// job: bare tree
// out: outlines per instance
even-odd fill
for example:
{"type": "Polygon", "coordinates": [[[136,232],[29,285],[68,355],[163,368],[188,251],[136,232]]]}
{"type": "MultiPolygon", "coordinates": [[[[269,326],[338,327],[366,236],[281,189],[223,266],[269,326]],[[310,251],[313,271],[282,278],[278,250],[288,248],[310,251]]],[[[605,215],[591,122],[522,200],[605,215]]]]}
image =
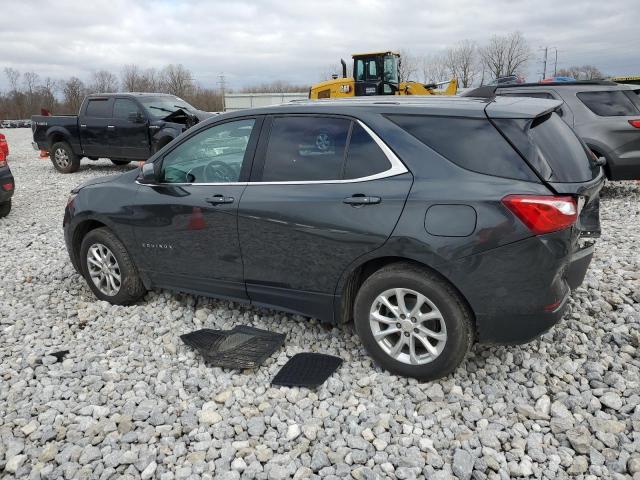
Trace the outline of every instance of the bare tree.
{"type": "Polygon", "coordinates": [[[134,64],[129,64],[122,67],[120,78],[120,82],[124,91],[131,92],[140,91],[141,89],[142,75],[138,66],[134,64]]]}
{"type": "Polygon", "coordinates": [[[181,97],[185,97],[194,90],[194,84],[191,72],[182,65],[168,64],[161,72],[161,84],[165,92],[181,97]]]}
{"type": "Polygon", "coordinates": [[[445,56],[440,54],[432,54],[419,59],[419,62],[422,73],[422,80],[426,83],[435,83],[447,80],[450,75],[445,56]]]}
{"type": "Polygon", "coordinates": [[[485,46],[480,49],[480,54],[485,72],[492,75],[496,78],[509,75],[514,75],[520,73],[530,58],[531,51],[523,35],[519,32],[514,32],[506,36],[500,36],[494,35],[485,46]]]}
{"type": "Polygon", "coordinates": [[[240,93],[291,93],[306,92],[310,89],[308,85],[294,85],[284,81],[273,81],[275,82],[259,84],[242,88],[240,93]]]}
{"type": "Polygon", "coordinates": [[[419,62],[418,58],[406,49],[399,49],[398,52],[400,55],[399,68],[398,66],[399,74],[399,81],[401,82],[408,81],[414,79],[418,71],[419,66],[419,62]]]}
{"type": "Polygon", "coordinates": [[[94,72],[92,76],[92,82],[90,88],[91,91],[95,93],[104,93],[117,92],[119,86],[117,77],[112,73],[106,70],[99,70],[94,72]]]}
{"type": "Polygon", "coordinates": [[[598,68],[593,65],[585,65],[581,66],[573,66],[566,68],[557,70],[557,76],[563,76],[572,77],[578,80],[590,80],[601,79],[605,77],[605,76],[598,68]]]}
{"type": "Polygon", "coordinates": [[[79,109],[86,91],[84,83],[78,77],[72,77],[62,83],[62,90],[64,97],[66,110],[71,113],[77,113],[79,109]]]}
{"type": "Polygon", "coordinates": [[[458,80],[463,88],[470,87],[477,75],[479,70],[479,64],[477,56],[477,47],[474,41],[466,39],[461,41],[456,45],[448,49],[446,53],[446,65],[451,75],[458,80]]]}
{"type": "Polygon", "coordinates": [[[18,91],[19,80],[21,75],[19,71],[9,67],[5,67],[4,72],[6,76],[10,86],[13,93],[18,91]]]}
{"type": "MultiPolygon", "coordinates": [[[[319,76],[319,81],[324,81],[332,79],[333,75],[337,75],[340,79],[342,76],[342,65],[339,61],[338,63],[333,63],[328,65],[321,70],[319,76]]],[[[346,77],[352,77],[352,63],[346,61],[347,68],[346,77]]]]}

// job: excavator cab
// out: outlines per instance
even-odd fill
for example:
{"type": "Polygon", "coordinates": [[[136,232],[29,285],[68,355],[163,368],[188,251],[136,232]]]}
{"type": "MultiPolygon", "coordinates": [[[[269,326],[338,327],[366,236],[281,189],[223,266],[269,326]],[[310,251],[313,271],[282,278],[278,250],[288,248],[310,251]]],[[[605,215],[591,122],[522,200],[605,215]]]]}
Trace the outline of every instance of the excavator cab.
{"type": "Polygon", "coordinates": [[[400,57],[398,53],[390,52],[374,52],[376,53],[358,54],[353,54],[353,72],[355,96],[382,95],[395,95],[399,88],[399,71],[400,57]]]}

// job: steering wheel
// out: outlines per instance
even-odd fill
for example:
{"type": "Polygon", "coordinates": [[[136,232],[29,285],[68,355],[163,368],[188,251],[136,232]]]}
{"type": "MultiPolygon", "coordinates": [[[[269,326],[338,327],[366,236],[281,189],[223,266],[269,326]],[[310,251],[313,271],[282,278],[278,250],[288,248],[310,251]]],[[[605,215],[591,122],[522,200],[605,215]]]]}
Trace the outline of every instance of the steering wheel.
{"type": "Polygon", "coordinates": [[[213,161],[204,166],[204,176],[207,182],[215,183],[220,182],[228,183],[231,182],[236,182],[238,179],[238,174],[233,168],[226,163],[221,161],[213,161]]]}

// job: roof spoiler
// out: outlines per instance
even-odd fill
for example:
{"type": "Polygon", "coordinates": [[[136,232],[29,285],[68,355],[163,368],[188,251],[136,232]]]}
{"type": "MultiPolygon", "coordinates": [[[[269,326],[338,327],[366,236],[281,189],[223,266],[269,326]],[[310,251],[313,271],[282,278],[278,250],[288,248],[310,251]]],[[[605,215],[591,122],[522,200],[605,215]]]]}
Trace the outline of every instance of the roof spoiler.
{"type": "Polygon", "coordinates": [[[486,86],[481,86],[463,93],[459,96],[466,97],[489,98],[493,98],[496,96],[496,92],[497,86],[493,85],[484,85],[486,86]]]}

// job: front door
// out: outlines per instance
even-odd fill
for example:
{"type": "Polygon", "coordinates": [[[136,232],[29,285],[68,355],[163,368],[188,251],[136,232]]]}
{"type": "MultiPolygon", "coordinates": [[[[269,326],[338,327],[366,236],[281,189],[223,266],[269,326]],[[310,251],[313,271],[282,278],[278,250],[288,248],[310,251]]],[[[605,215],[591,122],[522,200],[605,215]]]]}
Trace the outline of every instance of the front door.
{"type": "Polygon", "coordinates": [[[155,185],[140,185],[132,215],[137,242],[136,248],[141,253],[143,269],[151,278],[154,285],[222,297],[246,298],[237,227],[237,211],[240,198],[245,188],[259,128],[257,118],[244,118],[198,129],[160,158],[160,182],[155,185]]]}
{"type": "Polygon", "coordinates": [[[116,132],[114,146],[114,158],[121,158],[135,160],[146,160],[150,155],[150,145],[148,123],[141,108],[133,100],[125,98],[116,98],[114,103],[113,116],[113,124],[116,132]]]}
{"type": "Polygon", "coordinates": [[[381,246],[390,235],[401,213],[412,182],[412,176],[392,152],[374,139],[375,135],[359,122],[347,118],[292,115],[271,118],[270,133],[262,136],[251,179],[240,201],[238,222],[247,291],[252,303],[278,306],[286,310],[311,314],[319,318],[331,320],[335,288],[342,273],[356,258],[381,246]]]}
{"type": "Polygon", "coordinates": [[[80,131],[82,148],[85,155],[91,157],[110,157],[111,140],[115,135],[114,126],[112,123],[113,98],[107,97],[93,97],[89,98],[84,108],[84,114],[80,119],[80,131]]]}

